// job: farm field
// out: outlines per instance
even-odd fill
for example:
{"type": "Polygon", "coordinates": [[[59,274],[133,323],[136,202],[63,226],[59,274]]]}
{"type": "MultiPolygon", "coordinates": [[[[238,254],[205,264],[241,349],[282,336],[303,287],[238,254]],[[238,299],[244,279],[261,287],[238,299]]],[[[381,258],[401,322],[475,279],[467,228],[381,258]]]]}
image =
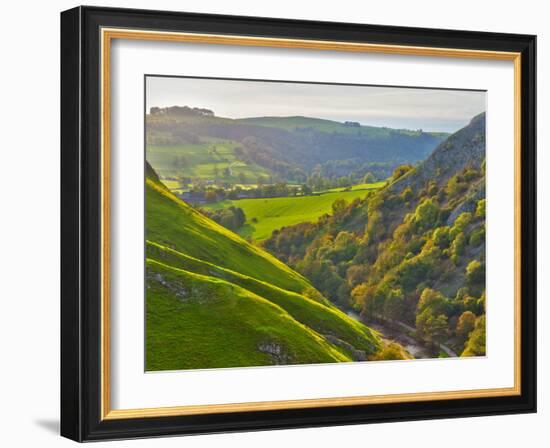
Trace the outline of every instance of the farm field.
{"type": "MultiPolygon", "coordinates": [[[[259,176],[271,176],[270,171],[255,164],[248,164],[237,159],[234,154],[234,149],[239,143],[226,140],[210,140],[210,141],[197,144],[184,144],[169,146],[163,146],[147,145],[147,159],[154,167],[161,178],[181,175],[196,179],[213,180],[218,178],[233,184],[242,183],[243,175],[247,182],[255,183],[259,176]],[[224,175],[225,170],[229,171],[224,175]]],[[[168,188],[176,188],[171,186],[168,188]]]]}
{"type": "Polygon", "coordinates": [[[349,203],[358,198],[364,198],[367,193],[378,189],[383,186],[385,181],[372,184],[361,184],[363,188],[357,188],[350,191],[333,191],[317,195],[292,197],[227,200],[212,204],[205,205],[204,208],[213,210],[233,206],[240,207],[244,212],[248,223],[239,230],[240,236],[249,237],[255,241],[261,241],[270,237],[274,230],[304,222],[313,222],[326,213],[331,213],[333,203],[338,199],[343,199],[349,203]]]}

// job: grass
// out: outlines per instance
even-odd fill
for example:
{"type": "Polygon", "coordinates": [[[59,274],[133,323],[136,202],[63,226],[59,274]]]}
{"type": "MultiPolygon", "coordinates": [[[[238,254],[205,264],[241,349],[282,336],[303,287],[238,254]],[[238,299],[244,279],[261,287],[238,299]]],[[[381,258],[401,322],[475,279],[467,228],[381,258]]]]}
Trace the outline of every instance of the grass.
{"type": "Polygon", "coordinates": [[[303,277],[267,253],[210,220],[177,198],[151,176],[146,183],[147,268],[146,335],[146,370],[166,370],[253,366],[257,365],[344,362],[353,360],[350,345],[370,355],[381,349],[378,335],[362,324],[351,319],[331,304],[303,277]],[[328,335],[340,339],[342,343],[327,340],[328,335]]]}
{"type": "Polygon", "coordinates": [[[248,223],[238,232],[245,237],[250,237],[256,241],[261,241],[270,237],[274,230],[304,222],[315,222],[322,214],[331,213],[333,203],[338,199],[343,199],[350,202],[358,198],[364,198],[369,190],[380,188],[384,182],[373,184],[362,184],[371,186],[371,188],[355,189],[348,191],[331,191],[317,195],[276,198],[267,198],[232,200],[227,200],[212,204],[204,205],[208,209],[216,209],[228,207],[232,205],[242,208],[248,223]]]}
{"type": "Polygon", "coordinates": [[[358,349],[370,352],[376,349],[378,342],[371,330],[345,314],[320,295],[310,297],[306,294],[299,294],[279,288],[263,281],[205,262],[151,242],[147,242],[147,257],[180,269],[224,280],[247,290],[281,307],[296,320],[323,335],[332,335],[354,346],[358,349]]]}
{"type": "Polygon", "coordinates": [[[280,307],[244,289],[225,281],[180,270],[149,260],[147,264],[148,288],[146,347],[148,370],[236,367],[285,363],[323,363],[352,361],[348,355],[306,326],[298,322],[280,307]],[[268,345],[275,356],[269,353],[268,345]],[[179,296],[173,293],[177,289],[179,296]]]}
{"type": "Polygon", "coordinates": [[[147,160],[153,165],[160,176],[165,177],[183,175],[188,177],[209,180],[220,178],[232,183],[238,183],[243,175],[251,182],[255,182],[259,176],[270,176],[270,171],[256,164],[247,164],[237,159],[234,154],[234,149],[239,143],[226,140],[209,139],[201,144],[184,144],[169,146],[163,146],[147,145],[147,160]],[[227,177],[223,176],[225,168],[230,170],[231,175],[227,177]],[[182,163],[176,161],[182,158],[182,163]]]}
{"type": "Polygon", "coordinates": [[[162,179],[162,183],[170,190],[172,191],[180,189],[180,182],[175,180],[162,179]]]}
{"type": "MultiPolygon", "coordinates": [[[[367,135],[372,138],[382,138],[390,136],[392,133],[397,131],[404,135],[417,135],[420,133],[416,130],[400,129],[394,129],[364,125],[358,127],[354,126],[348,126],[340,122],[330,120],[300,116],[292,117],[259,117],[240,119],[234,121],[252,125],[272,127],[293,131],[299,128],[310,128],[322,132],[331,133],[335,132],[355,135],[360,134],[367,135]]],[[[436,135],[447,135],[443,133],[430,133],[436,135]]]]}
{"type": "Polygon", "coordinates": [[[265,251],[249,243],[237,235],[209,219],[173,195],[165,188],[147,178],[146,185],[146,239],[214,264],[218,266],[237,271],[243,274],[261,278],[265,281],[285,289],[296,292],[303,292],[311,288],[311,284],[305,278],[265,251]]]}
{"type": "MultiPolygon", "coordinates": [[[[368,183],[364,183],[358,184],[351,186],[351,191],[370,190],[383,188],[387,183],[387,181],[378,181],[380,182],[368,183]]],[[[337,187],[339,188],[334,188],[324,191],[325,192],[339,192],[344,191],[347,189],[344,187],[337,187]]]]}

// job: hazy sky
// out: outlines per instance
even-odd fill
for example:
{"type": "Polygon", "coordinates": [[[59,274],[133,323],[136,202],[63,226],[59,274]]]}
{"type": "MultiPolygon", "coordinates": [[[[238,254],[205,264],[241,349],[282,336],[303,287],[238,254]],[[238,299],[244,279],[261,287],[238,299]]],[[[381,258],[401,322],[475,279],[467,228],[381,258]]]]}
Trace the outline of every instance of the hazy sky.
{"type": "Polygon", "coordinates": [[[147,107],[186,106],[212,109],[219,117],[238,118],[268,116],[306,116],[341,121],[357,121],[364,125],[385,126],[394,128],[421,129],[428,131],[441,131],[454,132],[467,124],[472,117],[486,109],[486,92],[362,86],[349,86],[318,84],[180,78],[147,77],[146,93],[147,107]]]}

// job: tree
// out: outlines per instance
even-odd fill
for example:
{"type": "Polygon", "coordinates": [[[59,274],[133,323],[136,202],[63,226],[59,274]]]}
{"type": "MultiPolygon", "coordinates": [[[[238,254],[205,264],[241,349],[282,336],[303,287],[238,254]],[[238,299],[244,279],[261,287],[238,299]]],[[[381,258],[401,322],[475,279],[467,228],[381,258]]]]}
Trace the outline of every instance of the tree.
{"type": "Polygon", "coordinates": [[[478,285],[485,280],[485,265],[477,260],[473,260],[466,266],[466,274],[469,285],[478,285]]]}
{"type": "Polygon", "coordinates": [[[396,168],[393,172],[392,179],[394,181],[398,179],[413,169],[413,166],[409,164],[405,165],[401,165],[396,168]]]}
{"type": "Polygon", "coordinates": [[[461,355],[462,357],[475,356],[484,356],[486,352],[486,332],[485,315],[479,317],[476,321],[474,330],[471,332],[469,337],[466,343],[466,347],[461,355]]]}
{"type": "Polygon", "coordinates": [[[441,343],[448,335],[448,318],[444,314],[434,315],[431,308],[427,308],[416,316],[416,327],[419,334],[427,341],[431,343],[441,343]]]}
{"type": "Polygon", "coordinates": [[[216,202],[217,200],[217,195],[214,190],[210,190],[206,192],[204,198],[206,202],[211,203],[216,202]]]}
{"type": "Polygon", "coordinates": [[[432,228],[437,224],[439,213],[439,207],[432,198],[426,198],[419,204],[415,211],[414,217],[414,221],[420,229],[426,230],[432,228]]]}
{"type": "Polygon", "coordinates": [[[479,218],[485,218],[486,214],[486,199],[482,199],[477,202],[475,215],[479,218]]]}
{"type": "Polygon", "coordinates": [[[464,192],[467,188],[467,184],[463,182],[462,178],[457,174],[452,177],[448,182],[445,190],[450,199],[464,192]]]}
{"type": "Polygon", "coordinates": [[[419,301],[417,305],[417,312],[422,312],[427,309],[431,310],[432,314],[437,315],[441,314],[445,312],[448,304],[448,300],[440,292],[430,288],[425,288],[422,292],[419,301]]]}
{"type": "Polygon", "coordinates": [[[398,320],[403,316],[404,312],[404,299],[402,291],[399,289],[391,289],[386,295],[384,303],[384,316],[389,319],[394,320],[398,320]]]}
{"type": "Polygon", "coordinates": [[[440,227],[435,230],[433,234],[433,238],[434,244],[436,244],[440,249],[444,249],[448,248],[450,241],[450,228],[447,226],[443,226],[445,227],[440,227]]]}
{"type": "Polygon", "coordinates": [[[451,251],[453,255],[453,261],[457,262],[458,261],[458,257],[462,255],[464,252],[467,243],[467,239],[464,233],[462,232],[461,232],[456,235],[451,245],[451,251]]]}
{"type": "Polygon", "coordinates": [[[339,198],[332,204],[332,212],[333,216],[338,217],[342,217],[345,212],[347,208],[347,202],[345,199],[339,198]]]}
{"type": "Polygon", "coordinates": [[[389,344],[383,346],[382,349],[372,356],[370,359],[374,361],[385,360],[397,360],[408,359],[410,358],[402,346],[394,342],[390,342],[389,344]]]}
{"type": "Polygon", "coordinates": [[[376,179],[373,173],[369,171],[369,172],[366,173],[363,179],[363,182],[368,184],[376,182],[376,179]]]}
{"type": "Polygon", "coordinates": [[[312,191],[311,187],[306,184],[302,184],[304,185],[301,185],[300,190],[303,196],[308,195],[309,195],[313,192],[312,191]]]}
{"type": "Polygon", "coordinates": [[[353,264],[348,268],[346,272],[346,276],[348,283],[352,288],[367,280],[369,273],[369,269],[366,265],[362,264],[353,264]]]}
{"type": "Polygon", "coordinates": [[[457,218],[453,226],[453,232],[455,235],[466,230],[467,226],[471,223],[473,218],[472,213],[468,212],[462,212],[457,218]]]}
{"type": "Polygon", "coordinates": [[[467,339],[469,334],[474,330],[476,318],[475,314],[470,311],[466,311],[462,313],[457,322],[456,329],[456,333],[459,338],[463,341],[467,339]]]}

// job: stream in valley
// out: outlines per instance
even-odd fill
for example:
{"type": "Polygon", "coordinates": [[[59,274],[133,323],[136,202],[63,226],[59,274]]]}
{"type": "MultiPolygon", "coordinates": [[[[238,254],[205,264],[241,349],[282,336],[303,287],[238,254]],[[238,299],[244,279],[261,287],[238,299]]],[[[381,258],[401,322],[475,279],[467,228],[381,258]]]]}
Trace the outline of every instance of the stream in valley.
{"type": "MultiPolygon", "coordinates": [[[[431,358],[438,357],[438,353],[434,352],[434,348],[428,344],[419,341],[406,333],[407,328],[398,328],[398,325],[390,325],[380,321],[364,321],[357,312],[347,310],[346,314],[353,319],[362,323],[379,332],[383,340],[388,341],[395,341],[401,345],[416,359],[431,358]]],[[[414,330],[411,326],[408,330],[414,330]]],[[[400,323],[400,325],[405,326],[405,324],[400,323]]]]}

